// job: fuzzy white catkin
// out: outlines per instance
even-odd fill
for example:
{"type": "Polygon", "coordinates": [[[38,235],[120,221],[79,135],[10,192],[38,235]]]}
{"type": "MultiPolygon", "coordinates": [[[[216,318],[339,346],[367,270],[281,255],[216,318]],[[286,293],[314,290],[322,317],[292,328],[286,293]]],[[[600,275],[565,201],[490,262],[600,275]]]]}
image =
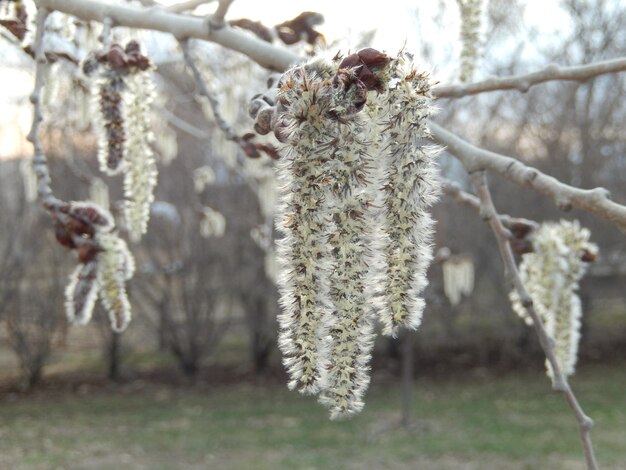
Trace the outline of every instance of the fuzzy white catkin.
{"type": "Polygon", "coordinates": [[[474,287],[474,265],[470,258],[457,258],[444,261],[442,266],[443,270],[444,292],[453,307],[459,304],[463,295],[469,296],[472,292],[474,287]]]}
{"type": "Polygon", "coordinates": [[[329,300],[333,310],[329,326],[329,360],[327,376],[328,387],[320,394],[320,402],[330,407],[331,420],[357,413],[364,407],[363,396],[369,385],[369,365],[374,339],[374,319],[369,300],[368,279],[368,268],[372,264],[371,241],[373,234],[370,208],[374,201],[371,182],[372,178],[373,156],[369,153],[371,142],[366,138],[370,133],[370,126],[362,119],[363,113],[345,119],[340,127],[331,121],[330,125],[340,129],[339,140],[331,153],[332,157],[327,164],[327,192],[326,201],[330,218],[326,237],[330,246],[329,300]]]}
{"type": "Polygon", "coordinates": [[[478,56],[480,45],[480,35],[482,0],[457,0],[461,18],[461,28],[460,35],[462,44],[460,78],[461,82],[467,82],[472,80],[478,56]]]}
{"type": "Polygon", "coordinates": [[[154,191],[157,181],[157,169],[155,157],[150,144],[154,139],[150,122],[151,104],[154,98],[154,85],[151,78],[151,70],[133,72],[127,79],[127,91],[124,95],[124,113],[127,132],[125,144],[124,192],[126,201],[124,207],[125,221],[131,240],[138,241],[147,230],[151,204],[154,200],[154,191]]]}
{"type": "Polygon", "coordinates": [[[193,171],[194,191],[199,194],[206,190],[204,189],[214,183],[216,179],[215,173],[211,166],[206,165],[198,168],[193,171]]]}
{"type": "MultiPolygon", "coordinates": [[[[572,375],[575,370],[580,333],[582,311],[580,299],[576,293],[579,281],[587,270],[587,263],[581,259],[584,252],[597,253],[597,246],[589,242],[590,232],[576,221],[571,222],[563,220],[557,223],[548,222],[541,225],[531,237],[534,252],[524,254],[519,268],[521,278],[533,300],[533,304],[545,327],[548,334],[554,341],[554,351],[561,370],[566,375],[572,375]]],[[[524,308],[516,291],[511,291],[510,296],[514,311],[520,315],[529,325],[532,321],[524,308]]],[[[547,375],[553,378],[553,370],[546,360],[547,375]]]]}
{"type": "Polygon", "coordinates": [[[84,325],[90,321],[97,298],[98,292],[97,276],[98,266],[97,261],[91,261],[84,264],[79,264],[69,276],[69,283],[65,290],[65,308],[68,321],[73,324],[84,325]]]}
{"type": "Polygon", "coordinates": [[[279,346],[283,354],[283,360],[290,377],[289,388],[298,388],[302,393],[315,394],[327,387],[328,356],[328,326],[331,309],[329,304],[327,283],[329,267],[326,258],[330,248],[324,232],[329,221],[327,215],[322,209],[326,198],[324,168],[329,156],[323,149],[336,137],[337,128],[325,129],[323,114],[329,112],[331,88],[321,86],[323,81],[313,67],[304,65],[286,72],[279,93],[278,100],[284,108],[278,117],[285,121],[287,143],[282,156],[277,165],[279,200],[277,216],[277,227],[284,237],[277,242],[277,260],[280,270],[278,282],[282,312],[278,317],[279,325],[279,346]]]}
{"type": "Polygon", "coordinates": [[[285,144],[277,167],[280,209],[276,221],[283,238],[278,242],[279,286],[283,310],[279,317],[279,343],[290,378],[289,386],[305,393],[317,393],[321,403],[329,407],[332,419],[357,414],[363,408],[363,396],[368,386],[371,352],[374,340],[374,325],[377,312],[387,334],[395,334],[401,326],[417,327],[424,301],[419,297],[426,284],[425,272],[431,260],[432,219],[427,211],[437,198],[436,149],[421,142],[429,135],[423,123],[432,108],[427,75],[414,72],[411,56],[402,52],[386,66],[375,68],[380,90],[368,90],[357,78],[360,69],[338,69],[339,59],[316,58],[285,73],[278,85],[276,127],[285,144]]]}
{"type": "Polygon", "coordinates": [[[94,177],[90,183],[89,190],[89,199],[101,207],[108,210],[110,205],[109,189],[105,182],[101,178],[94,177]]]}
{"type": "Polygon", "coordinates": [[[117,332],[121,332],[127,327],[131,317],[131,308],[125,287],[126,281],[132,277],[135,269],[134,260],[123,240],[113,233],[98,233],[95,239],[102,250],[97,256],[98,268],[98,279],[99,292],[102,302],[109,315],[112,329],[117,332]]]}
{"type": "Polygon", "coordinates": [[[436,159],[440,149],[422,142],[430,136],[424,120],[433,112],[428,74],[415,72],[411,55],[402,52],[391,64],[389,75],[389,84],[382,97],[381,127],[385,129],[379,159],[383,167],[383,193],[382,210],[384,219],[382,247],[384,260],[378,284],[382,286],[380,320],[383,326],[383,334],[395,337],[401,327],[416,329],[420,323],[425,304],[421,295],[427,284],[426,272],[432,260],[432,235],[434,223],[428,209],[436,202],[440,189],[436,159]]]}
{"type": "Polygon", "coordinates": [[[24,195],[27,202],[34,202],[37,198],[38,193],[37,178],[32,163],[28,160],[22,160],[20,163],[20,173],[21,173],[24,190],[24,195]]]}
{"type": "Polygon", "coordinates": [[[202,209],[200,224],[200,233],[203,238],[220,237],[224,235],[226,227],[226,219],[221,213],[205,205],[202,209]]]}
{"type": "MultiPolygon", "coordinates": [[[[105,308],[109,314],[113,330],[118,332],[124,330],[130,321],[131,310],[125,287],[126,281],[131,278],[135,270],[134,260],[125,243],[114,230],[113,218],[109,211],[96,204],[80,202],[71,202],[67,211],[68,216],[89,226],[93,231],[93,238],[82,239],[87,248],[92,248],[95,256],[78,257],[84,261],[79,264],[69,277],[69,283],[65,291],[65,303],[67,318],[72,323],[82,325],[89,323],[96,300],[99,295],[105,308]]],[[[88,249],[83,255],[90,253],[88,249]]]]}

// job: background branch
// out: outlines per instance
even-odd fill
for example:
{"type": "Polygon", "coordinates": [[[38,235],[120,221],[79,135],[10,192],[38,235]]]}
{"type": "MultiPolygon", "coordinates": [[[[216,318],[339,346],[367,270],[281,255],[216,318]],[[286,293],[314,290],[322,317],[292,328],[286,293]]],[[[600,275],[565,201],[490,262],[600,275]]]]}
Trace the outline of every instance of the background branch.
{"type": "Polygon", "coordinates": [[[546,175],[535,168],[526,165],[514,158],[478,148],[456,136],[430,120],[428,125],[435,140],[441,144],[447,146],[447,150],[461,161],[467,171],[471,173],[476,171],[488,169],[498,174],[522,187],[529,187],[552,198],[560,209],[568,211],[572,208],[583,209],[608,220],[615,224],[622,232],[626,233],[626,206],[611,201],[607,190],[599,187],[590,190],[577,188],[563,183],[551,176],[546,175]]]}
{"type": "MultiPolygon", "coordinates": [[[[478,197],[470,193],[463,191],[458,184],[445,178],[441,178],[443,193],[453,199],[458,203],[468,206],[478,212],[481,210],[481,202],[478,197]]],[[[536,222],[525,218],[519,218],[504,214],[499,214],[498,216],[501,222],[507,229],[514,225],[519,224],[535,229],[539,226],[536,222]]]]}
{"type": "Polygon", "coordinates": [[[553,64],[546,67],[542,70],[523,75],[504,77],[494,77],[475,83],[464,85],[463,84],[437,87],[432,90],[435,97],[442,98],[456,98],[488,92],[507,90],[517,90],[521,92],[526,92],[534,85],[554,80],[569,81],[585,81],[600,75],[626,71],[626,57],[609,60],[580,66],[562,67],[553,64]]]}
{"type": "Polygon", "coordinates": [[[235,1],[233,0],[219,0],[218,6],[215,12],[210,19],[210,23],[212,27],[217,29],[221,28],[225,26],[225,17],[231,4],[235,1]]]}
{"type": "Polygon", "coordinates": [[[247,33],[228,26],[213,30],[209,25],[208,20],[187,15],[180,15],[157,8],[151,8],[122,4],[111,4],[101,0],[39,0],[40,7],[63,12],[84,20],[102,22],[106,16],[110,17],[115,25],[132,28],[156,30],[173,34],[177,39],[197,38],[217,43],[224,47],[244,54],[259,64],[272,70],[283,71],[293,64],[304,60],[300,56],[286,49],[274,46],[247,33]]]}
{"type": "Polygon", "coordinates": [[[27,138],[33,145],[34,149],[33,164],[34,170],[37,177],[37,186],[38,197],[45,208],[52,210],[58,207],[61,201],[54,196],[51,187],[51,180],[46,157],[43,152],[39,138],[39,127],[42,120],[42,111],[41,94],[44,84],[45,75],[47,62],[43,48],[43,40],[45,29],[45,24],[49,11],[41,6],[38,10],[36,20],[36,31],[34,45],[36,64],[34,89],[29,99],[34,106],[33,122],[27,138]]]}
{"type": "Polygon", "coordinates": [[[164,9],[173,13],[182,13],[187,11],[191,11],[201,5],[211,3],[216,0],[190,0],[182,2],[169,6],[164,9]]]}
{"type": "Polygon", "coordinates": [[[583,411],[575,395],[562,371],[554,353],[554,343],[547,333],[539,316],[534,308],[533,301],[521,279],[510,244],[510,232],[502,225],[492,200],[485,173],[483,170],[472,173],[472,180],[480,197],[481,207],[480,211],[482,216],[488,223],[496,238],[504,265],[506,278],[512,283],[520,298],[522,304],[526,309],[532,320],[542,348],[552,368],[554,376],[554,389],[563,393],[577,420],[586,460],[588,470],[597,470],[597,464],[590,435],[590,430],[593,426],[593,422],[583,411]]]}
{"type": "Polygon", "coordinates": [[[199,70],[190,54],[188,40],[180,41],[186,65],[192,70],[197,90],[199,94],[207,98],[214,116],[216,122],[221,131],[224,133],[227,139],[232,141],[243,147],[246,143],[232,128],[221,114],[219,103],[217,99],[206,85],[199,70]]]}

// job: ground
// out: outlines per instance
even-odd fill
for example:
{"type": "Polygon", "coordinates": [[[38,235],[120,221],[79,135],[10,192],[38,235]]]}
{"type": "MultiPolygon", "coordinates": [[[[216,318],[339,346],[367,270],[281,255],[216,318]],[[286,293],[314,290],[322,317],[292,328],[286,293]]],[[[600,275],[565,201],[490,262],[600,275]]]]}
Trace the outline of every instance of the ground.
{"type": "MultiPolygon", "coordinates": [[[[50,382],[37,392],[21,393],[6,387],[0,391],[0,469],[9,469],[260,469],[580,469],[585,468],[574,419],[562,397],[550,391],[550,381],[540,372],[509,373],[505,376],[473,375],[440,379],[417,378],[414,386],[413,429],[408,432],[399,426],[400,391],[395,378],[375,375],[362,414],[350,420],[332,423],[315,399],[288,391],[279,379],[255,379],[235,373],[230,381],[221,377],[212,384],[210,369],[204,379],[194,385],[169,385],[148,375],[117,385],[104,381],[78,381],[70,378],[50,382]]],[[[584,408],[597,421],[592,435],[602,469],[621,469],[626,461],[626,368],[596,367],[581,370],[572,381],[584,408]]]]}

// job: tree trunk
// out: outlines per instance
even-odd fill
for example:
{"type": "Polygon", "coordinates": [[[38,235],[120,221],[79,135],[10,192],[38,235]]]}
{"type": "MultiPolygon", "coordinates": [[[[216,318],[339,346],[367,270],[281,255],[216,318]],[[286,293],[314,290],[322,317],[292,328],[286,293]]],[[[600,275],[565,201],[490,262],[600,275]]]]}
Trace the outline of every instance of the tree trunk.
{"type": "Polygon", "coordinates": [[[406,332],[402,340],[402,425],[406,430],[410,429],[411,423],[412,395],[413,387],[413,336],[410,332],[406,332]]]}

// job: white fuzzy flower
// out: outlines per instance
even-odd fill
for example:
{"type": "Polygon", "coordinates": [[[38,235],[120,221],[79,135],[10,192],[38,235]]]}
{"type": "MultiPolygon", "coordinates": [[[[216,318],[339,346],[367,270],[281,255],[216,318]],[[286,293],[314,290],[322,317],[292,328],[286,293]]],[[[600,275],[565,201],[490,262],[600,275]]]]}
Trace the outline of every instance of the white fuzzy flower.
{"type": "Polygon", "coordinates": [[[104,209],[108,209],[110,205],[109,191],[108,187],[104,181],[100,178],[94,177],[91,182],[89,188],[89,199],[104,209]]]}
{"type": "Polygon", "coordinates": [[[109,212],[96,204],[77,202],[71,202],[58,213],[55,229],[57,238],[62,244],[76,250],[80,263],[71,275],[69,284],[65,290],[67,318],[70,322],[83,325],[89,322],[98,294],[110,316],[113,329],[118,332],[124,330],[130,319],[130,304],[126,295],[125,282],[132,277],[135,269],[134,262],[125,242],[114,231],[113,218],[109,212]]]}
{"type": "Polygon", "coordinates": [[[129,76],[127,80],[127,91],[124,95],[125,99],[124,106],[127,134],[125,144],[126,162],[124,171],[125,215],[125,221],[131,240],[138,241],[147,230],[151,204],[154,200],[154,191],[157,181],[157,168],[154,154],[150,145],[154,138],[151,130],[150,119],[151,104],[154,97],[154,86],[150,75],[151,71],[137,71],[129,76]]]}
{"type": "Polygon", "coordinates": [[[216,176],[214,171],[210,166],[206,165],[193,170],[193,175],[194,189],[196,193],[202,193],[206,187],[214,183],[216,179],[216,176]]]}
{"type": "Polygon", "coordinates": [[[456,0],[460,10],[461,22],[461,30],[460,34],[462,43],[461,62],[460,80],[464,82],[471,81],[477,60],[480,46],[480,38],[481,14],[482,0],[456,0]]]}
{"type": "Polygon", "coordinates": [[[383,236],[383,271],[378,278],[382,288],[382,308],[380,316],[384,334],[396,336],[400,327],[415,329],[419,326],[425,303],[421,295],[427,284],[426,273],[432,259],[432,234],[434,222],[428,211],[438,198],[439,186],[436,159],[439,149],[423,142],[430,136],[424,120],[432,113],[430,86],[427,74],[416,72],[410,55],[402,52],[390,65],[388,86],[380,100],[383,105],[380,120],[384,130],[379,159],[383,169],[383,193],[382,210],[384,215],[383,236]]]}
{"type": "Polygon", "coordinates": [[[366,49],[341,59],[316,58],[287,72],[279,81],[275,133],[285,144],[278,166],[280,206],[277,224],[284,237],[278,242],[279,284],[283,311],[279,317],[280,330],[279,343],[291,380],[289,386],[305,393],[319,393],[320,402],[329,407],[332,419],[355,414],[363,408],[363,395],[369,384],[369,365],[374,337],[374,312],[378,308],[386,333],[395,333],[400,326],[417,326],[423,302],[419,297],[426,283],[424,275],[432,256],[430,250],[432,220],[426,211],[436,199],[437,182],[432,147],[423,146],[421,139],[428,136],[423,121],[430,111],[429,85],[426,76],[414,72],[408,54],[400,54],[395,60],[373,49],[366,49]],[[381,283],[381,289],[372,288],[373,281],[381,283]],[[383,197],[375,194],[382,187],[383,197]]]}
{"type": "Polygon", "coordinates": [[[216,237],[220,237],[224,235],[226,226],[226,219],[221,213],[207,206],[202,208],[200,227],[201,236],[205,238],[216,237]]]}
{"type": "MultiPolygon", "coordinates": [[[[580,336],[580,320],[582,313],[580,300],[577,294],[578,282],[587,270],[587,264],[583,259],[586,254],[596,254],[597,246],[589,242],[590,231],[581,227],[577,221],[572,222],[563,220],[558,223],[544,223],[531,236],[533,252],[524,254],[519,268],[521,278],[533,300],[534,308],[543,322],[549,336],[554,340],[555,354],[564,375],[570,375],[574,373],[580,336]]],[[[511,291],[510,296],[514,311],[520,315],[528,324],[532,324],[532,320],[524,308],[516,291],[511,291]]],[[[548,376],[553,377],[551,366],[546,362],[548,376]]]]}
{"type": "Polygon", "coordinates": [[[70,323],[84,325],[90,321],[97,298],[98,291],[97,276],[98,265],[95,260],[83,264],[79,264],[69,277],[69,283],[65,290],[65,305],[67,318],[70,323]]]}
{"type": "Polygon", "coordinates": [[[97,279],[101,300],[110,317],[112,329],[118,332],[123,331],[131,320],[131,310],[125,286],[127,280],[131,278],[134,273],[134,260],[127,247],[125,242],[113,233],[101,233],[96,235],[96,240],[102,251],[98,254],[97,261],[98,266],[97,279]]]}
{"type": "Polygon", "coordinates": [[[445,260],[442,264],[443,272],[444,293],[452,305],[455,306],[459,304],[463,295],[468,296],[471,294],[474,288],[474,266],[472,260],[466,257],[454,257],[445,260]]]}
{"type": "Polygon", "coordinates": [[[281,108],[277,117],[282,123],[287,144],[283,157],[278,163],[279,205],[277,217],[277,227],[284,237],[278,241],[277,260],[281,270],[278,281],[283,311],[279,316],[279,345],[284,357],[283,361],[291,378],[289,388],[298,388],[304,393],[314,394],[325,388],[328,362],[328,320],[331,313],[327,291],[328,264],[325,258],[330,249],[325,234],[329,216],[322,210],[326,195],[324,167],[330,156],[326,149],[336,137],[338,129],[334,126],[329,126],[326,115],[331,105],[331,88],[323,85],[323,81],[313,67],[300,66],[287,72],[283,77],[278,97],[281,108]]]}

